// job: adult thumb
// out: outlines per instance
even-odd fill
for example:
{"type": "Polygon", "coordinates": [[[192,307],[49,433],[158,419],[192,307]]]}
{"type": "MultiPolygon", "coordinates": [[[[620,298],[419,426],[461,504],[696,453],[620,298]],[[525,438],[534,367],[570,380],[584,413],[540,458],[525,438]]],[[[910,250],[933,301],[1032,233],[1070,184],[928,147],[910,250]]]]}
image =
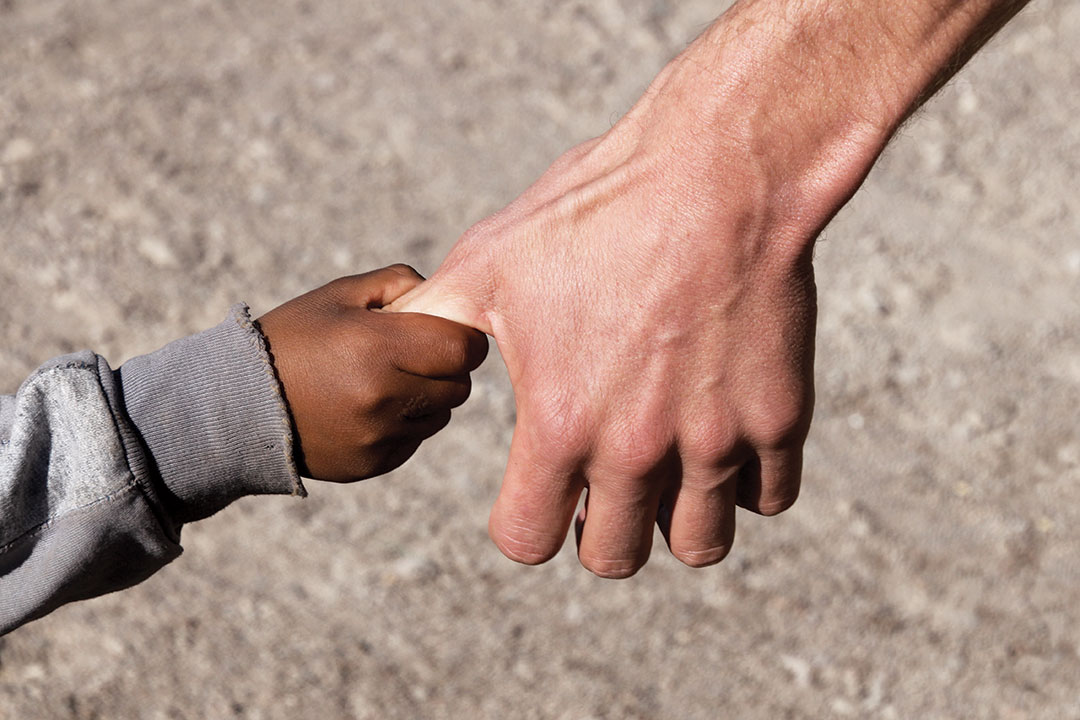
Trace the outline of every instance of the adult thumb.
{"type": "Polygon", "coordinates": [[[431,278],[419,284],[383,309],[392,312],[411,312],[433,315],[474,328],[489,335],[493,334],[489,317],[490,303],[485,300],[492,286],[491,279],[471,262],[469,257],[453,252],[431,278]]]}

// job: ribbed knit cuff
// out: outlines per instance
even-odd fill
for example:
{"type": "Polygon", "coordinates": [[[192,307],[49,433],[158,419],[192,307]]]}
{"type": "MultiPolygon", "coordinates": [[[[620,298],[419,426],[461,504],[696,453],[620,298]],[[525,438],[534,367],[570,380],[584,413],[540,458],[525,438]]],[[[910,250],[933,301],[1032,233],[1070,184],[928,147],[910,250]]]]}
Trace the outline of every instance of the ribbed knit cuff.
{"type": "Polygon", "coordinates": [[[125,408],[147,447],[165,489],[163,501],[177,523],[191,522],[211,515],[241,496],[256,494],[306,494],[294,464],[290,418],[261,335],[253,325],[246,305],[235,305],[221,325],[174,342],[150,354],[131,359],[119,369],[125,408]]]}

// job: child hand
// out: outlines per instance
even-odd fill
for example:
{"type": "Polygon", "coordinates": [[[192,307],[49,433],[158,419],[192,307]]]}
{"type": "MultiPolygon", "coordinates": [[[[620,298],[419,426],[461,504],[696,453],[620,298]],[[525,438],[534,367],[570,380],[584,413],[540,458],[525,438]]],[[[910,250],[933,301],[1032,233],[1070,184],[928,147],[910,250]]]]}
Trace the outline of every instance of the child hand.
{"type": "Polygon", "coordinates": [[[280,306],[257,320],[264,335],[293,420],[296,442],[294,454],[301,475],[336,482],[351,482],[385,473],[399,466],[413,454],[421,442],[447,425],[452,409],[465,402],[471,390],[469,373],[481,364],[487,353],[486,335],[462,325],[426,314],[378,312],[424,279],[407,265],[396,265],[364,274],[340,278],[280,306]]]}

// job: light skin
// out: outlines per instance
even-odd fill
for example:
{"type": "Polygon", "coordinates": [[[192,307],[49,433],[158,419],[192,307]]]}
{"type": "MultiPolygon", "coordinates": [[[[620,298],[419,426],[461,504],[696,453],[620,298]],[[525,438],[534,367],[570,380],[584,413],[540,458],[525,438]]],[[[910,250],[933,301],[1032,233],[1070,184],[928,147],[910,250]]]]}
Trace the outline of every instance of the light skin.
{"type": "Polygon", "coordinates": [[[422,442],[449,423],[452,409],[464,403],[471,391],[469,373],[481,364],[488,349],[484,334],[441,318],[422,314],[380,312],[381,308],[417,286],[423,279],[410,267],[398,265],[360,275],[341,278],[275,308],[258,319],[288,404],[295,432],[295,459],[302,476],[336,482],[351,482],[386,473],[404,463],[422,442]]]}
{"type": "Polygon", "coordinates": [[[812,416],[815,301],[812,254],[815,237],[856,190],[899,125],[963,65],[977,49],[1027,3],[1022,0],[741,0],[664,69],[632,110],[608,132],[569,151],[511,205],[465,232],[437,273],[390,308],[434,314],[481,329],[497,340],[515,390],[517,421],[504,481],[490,518],[489,534],[508,558],[535,564],[553,557],[565,539],[581,492],[588,490],[586,512],[578,517],[579,558],[584,566],[603,577],[627,577],[648,559],[654,523],[659,523],[673,555],[693,567],[720,562],[734,543],[736,505],[770,516],[791,506],[799,492],[803,446],[812,416]]]}

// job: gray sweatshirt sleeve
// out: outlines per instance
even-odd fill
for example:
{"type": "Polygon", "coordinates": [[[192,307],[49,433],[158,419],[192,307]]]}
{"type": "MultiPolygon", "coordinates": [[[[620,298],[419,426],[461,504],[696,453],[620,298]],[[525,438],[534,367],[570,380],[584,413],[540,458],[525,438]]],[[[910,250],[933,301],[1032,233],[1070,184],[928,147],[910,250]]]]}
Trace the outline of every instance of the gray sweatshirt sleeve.
{"type": "Polygon", "coordinates": [[[239,497],[254,494],[306,494],[293,464],[290,420],[262,338],[243,305],[237,305],[220,325],[129,361],[114,372],[100,355],[82,352],[53,359],[36,370],[13,396],[0,396],[0,635],[63,604],[135,585],[179,555],[181,525],[211,515],[239,497]]]}

